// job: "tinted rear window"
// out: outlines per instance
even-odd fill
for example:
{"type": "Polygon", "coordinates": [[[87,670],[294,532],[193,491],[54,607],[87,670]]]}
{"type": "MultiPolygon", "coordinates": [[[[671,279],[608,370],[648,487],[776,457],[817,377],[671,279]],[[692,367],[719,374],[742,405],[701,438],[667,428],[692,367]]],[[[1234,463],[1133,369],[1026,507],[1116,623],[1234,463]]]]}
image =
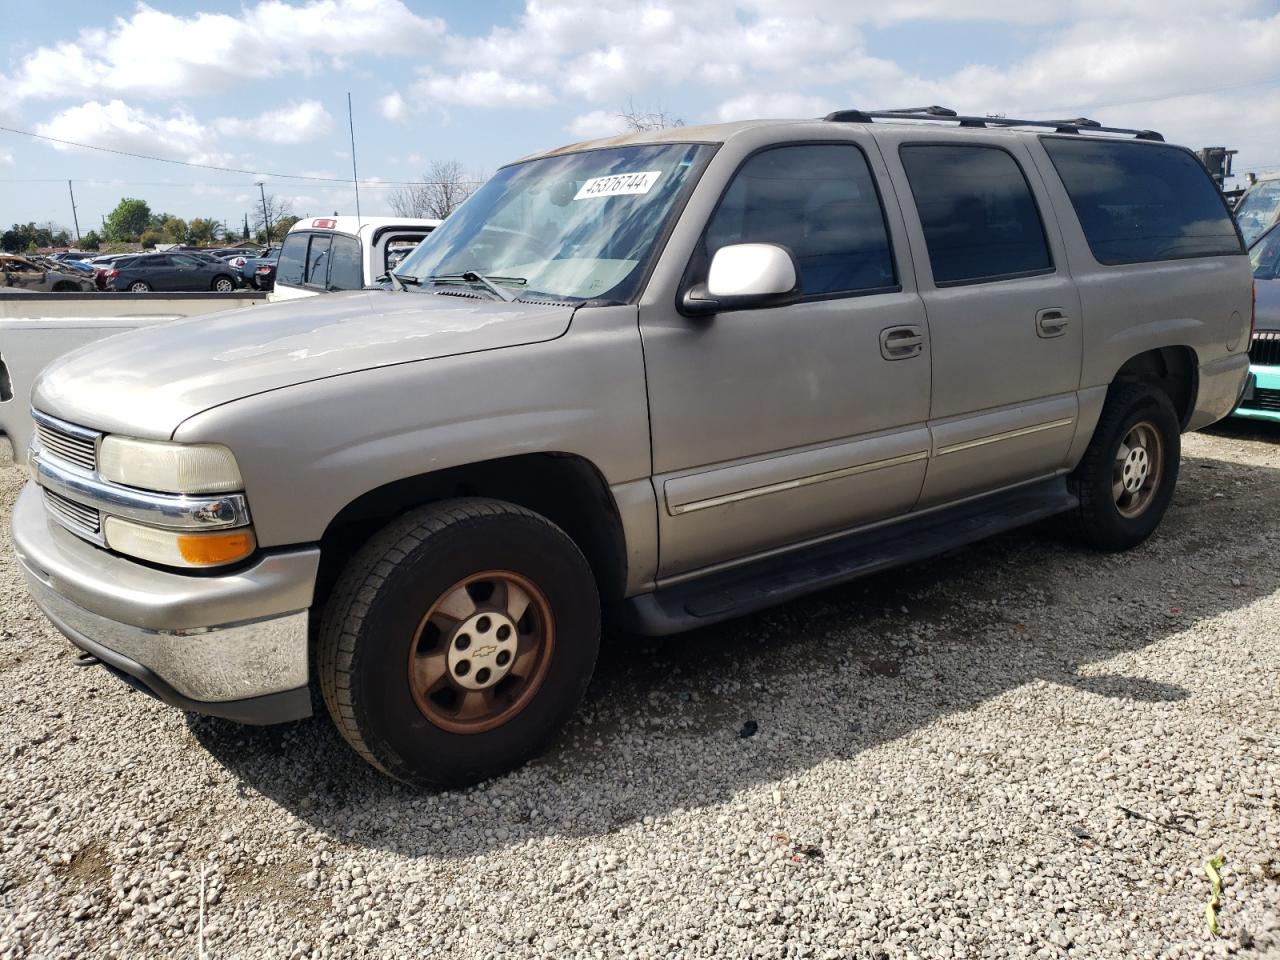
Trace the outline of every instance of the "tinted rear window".
{"type": "Polygon", "coordinates": [[[277,267],[277,282],[283,284],[302,284],[309,234],[301,233],[289,234],[283,245],[277,267]]]}
{"type": "Polygon", "coordinates": [[[1021,168],[1009,153],[998,147],[974,145],[909,145],[899,149],[925,236],[935,284],[942,285],[988,281],[1049,272],[1053,267],[1038,209],[1021,168]]]}
{"type": "Polygon", "coordinates": [[[1218,190],[1206,170],[1192,154],[1175,147],[1120,141],[1103,141],[1094,139],[1045,137],[1041,140],[1067,191],[1095,259],[1107,265],[1243,253],[1239,235],[1218,190]]]}

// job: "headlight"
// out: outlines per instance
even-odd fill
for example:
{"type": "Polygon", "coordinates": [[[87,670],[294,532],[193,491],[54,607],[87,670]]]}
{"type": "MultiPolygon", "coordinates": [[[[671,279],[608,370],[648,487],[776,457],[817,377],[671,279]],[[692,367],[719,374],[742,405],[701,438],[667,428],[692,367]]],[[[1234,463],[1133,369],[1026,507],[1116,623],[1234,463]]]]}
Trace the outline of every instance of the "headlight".
{"type": "Polygon", "coordinates": [[[196,568],[218,566],[236,562],[250,556],[256,548],[256,540],[251,528],[244,527],[222,532],[188,532],[151,527],[108,516],[104,518],[103,531],[108,547],[120,553],[166,566],[196,568]]]}
{"type": "Polygon", "coordinates": [[[243,489],[243,482],[234,456],[226,447],[214,444],[185,444],[142,440],[112,435],[102,438],[98,453],[98,472],[106,480],[145,490],[183,494],[197,494],[230,492],[243,489]]]}

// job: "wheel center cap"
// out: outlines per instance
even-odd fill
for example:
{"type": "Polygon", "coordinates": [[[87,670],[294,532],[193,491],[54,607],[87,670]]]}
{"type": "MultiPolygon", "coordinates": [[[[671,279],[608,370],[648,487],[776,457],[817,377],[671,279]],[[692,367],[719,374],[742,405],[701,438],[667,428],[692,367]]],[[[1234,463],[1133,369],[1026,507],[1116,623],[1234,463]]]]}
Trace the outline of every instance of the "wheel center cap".
{"type": "Polygon", "coordinates": [[[517,642],[517,630],[509,616],[504,611],[480,611],[463,622],[451,635],[446,659],[448,672],[456,685],[469,690],[483,690],[500,682],[508,673],[515,658],[517,642]]]}
{"type": "Polygon", "coordinates": [[[1150,471],[1150,462],[1145,449],[1140,447],[1134,447],[1129,453],[1124,462],[1123,471],[1123,485],[1128,492],[1134,493],[1141,489],[1150,471]]]}

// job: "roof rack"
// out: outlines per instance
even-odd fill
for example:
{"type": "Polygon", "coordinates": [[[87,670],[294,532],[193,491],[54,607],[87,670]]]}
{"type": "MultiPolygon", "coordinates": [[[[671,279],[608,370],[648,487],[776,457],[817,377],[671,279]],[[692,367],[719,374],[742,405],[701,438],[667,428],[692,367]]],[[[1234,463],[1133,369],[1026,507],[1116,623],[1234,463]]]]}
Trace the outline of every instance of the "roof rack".
{"type": "Polygon", "coordinates": [[[866,111],[853,109],[833,111],[823,119],[830,122],[868,123],[878,120],[927,120],[956,123],[962,127],[1049,127],[1059,133],[1076,134],[1084,132],[1128,135],[1136,139],[1163,142],[1165,137],[1155,131],[1105,127],[1096,121],[1083,117],[1060,120],[1030,120],[1000,117],[960,116],[956,111],[937,105],[921,107],[866,111]]]}

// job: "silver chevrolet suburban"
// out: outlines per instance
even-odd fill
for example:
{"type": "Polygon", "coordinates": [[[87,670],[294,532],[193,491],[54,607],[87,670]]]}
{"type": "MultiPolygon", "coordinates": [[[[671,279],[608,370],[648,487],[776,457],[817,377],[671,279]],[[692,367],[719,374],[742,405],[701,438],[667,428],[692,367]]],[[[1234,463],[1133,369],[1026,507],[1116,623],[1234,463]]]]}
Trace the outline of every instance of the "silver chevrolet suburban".
{"type": "Polygon", "coordinates": [[[541,749],[574,711],[594,669],[603,614],[634,633],[683,632],[1060,513],[1097,549],[1125,550],[1152,534],[1170,502],[1179,468],[1180,434],[1227,416],[1242,393],[1252,321],[1251,270],[1237,230],[1214,184],[1192,154],[1152,132],[1104,128],[1093,122],[974,118],[933,107],[919,111],[839,111],[822,120],[749,122],[629,135],[552,150],[504,167],[405,261],[386,286],[128,332],[55,361],[33,387],[32,479],[13,510],[13,540],[35,600],[81,654],[178,708],[259,724],[309,716],[315,688],[349,744],[385,774],[428,786],[464,785],[512,768],[541,749]]]}

